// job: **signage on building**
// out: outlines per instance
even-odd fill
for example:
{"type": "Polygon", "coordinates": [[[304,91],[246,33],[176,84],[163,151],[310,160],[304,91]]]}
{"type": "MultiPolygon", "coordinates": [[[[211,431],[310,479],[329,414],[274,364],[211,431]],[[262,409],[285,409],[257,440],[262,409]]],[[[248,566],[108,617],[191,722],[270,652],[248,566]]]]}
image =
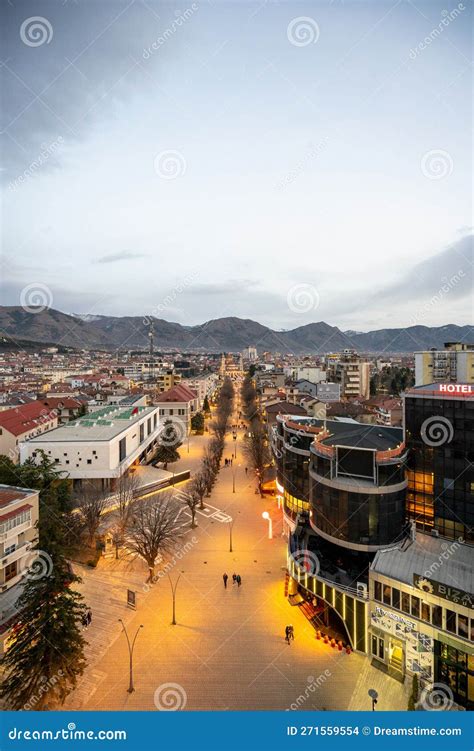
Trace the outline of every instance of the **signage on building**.
{"type": "Polygon", "coordinates": [[[372,613],[372,620],[377,622],[377,619],[389,618],[390,619],[404,625],[406,627],[411,630],[416,630],[416,623],[405,618],[397,613],[389,611],[377,606],[375,609],[375,617],[372,613]]]}
{"type": "Polygon", "coordinates": [[[413,574],[413,585],[422,591],[447,600],[456,604],[459,604],[470,608],[474,607],[474,596],[462,590],[456,588],[449,585],[443,584],[418,574],[413,574]]]}
{"type": "Polygon", "coordinates": [[[473,393],[471,385],[465,384],[439,384],[439,392],[442,393],[465,394],[469,394],[473,393]]]}

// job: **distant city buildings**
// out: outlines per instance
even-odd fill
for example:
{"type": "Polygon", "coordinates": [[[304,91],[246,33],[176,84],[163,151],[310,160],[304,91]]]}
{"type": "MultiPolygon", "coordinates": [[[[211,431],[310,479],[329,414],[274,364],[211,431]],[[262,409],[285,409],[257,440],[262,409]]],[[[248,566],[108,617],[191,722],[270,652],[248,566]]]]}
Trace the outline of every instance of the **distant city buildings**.
{"type": "Polygon", "coordinates": [[[328,380],[340,385],[341,389],[341,396],[346,398],[355,397],[361,397],[368,400],[370,393],[370,363],[358,355],[354,350],[346,349],[339,355],[330,356],[328,359],[328,380]]]}
{"type": "Polygon", "coordinates": [[[415,352],[415,385],[419,386],[431,383],[474,383],[474,344],[456,343],[446,343],[443,350],[432,349],[427,351],[415,352]]]}

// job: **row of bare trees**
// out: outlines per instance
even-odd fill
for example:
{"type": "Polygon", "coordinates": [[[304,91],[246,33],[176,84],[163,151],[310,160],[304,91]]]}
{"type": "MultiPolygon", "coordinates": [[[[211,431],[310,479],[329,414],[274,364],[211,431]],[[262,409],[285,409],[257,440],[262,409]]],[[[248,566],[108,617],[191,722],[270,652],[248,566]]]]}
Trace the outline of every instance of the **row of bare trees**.
{"type": "Polygon", "coordinates": [[[248,462],[255,472],[258,483],[258,491],[262,497],[263,491],[264,470],[270,464],[271,458],[267,434],[258,407],[257,394],[252,379],[247,375],[242,384],[241,393],[243,413],[248,425],[249,429],[245,436],[243,447],[244,454],[248,462]]]}
{"type": "Polygon", "coordinates": [[[231,379],[225,379],[219,392],[213,421],[210,426],[212,436],[205,449],[200,469],[194,476],[189,489],[189,497],[186,501],[192,516],[192,526],[195,526],[195,516],[197,507],[204,508],[204,497],[209,497],[218,475],[224,449],[225,437],[230,417],[233,411],[234,389],[231,379]]]}

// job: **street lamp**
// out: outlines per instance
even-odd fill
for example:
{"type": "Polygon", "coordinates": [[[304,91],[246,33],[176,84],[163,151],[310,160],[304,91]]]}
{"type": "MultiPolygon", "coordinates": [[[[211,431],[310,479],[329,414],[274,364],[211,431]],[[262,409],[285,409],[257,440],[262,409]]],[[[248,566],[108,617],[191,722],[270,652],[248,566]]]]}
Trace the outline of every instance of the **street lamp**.
{"type": "Polygon", "coordinates": [[[168,573],[168,580],[169,578],[172,593],[173,613],[172,621],[172,625],[176,625],[176,591],[179,581],[181,574],[179,574],[175,583],[173,584],[171,577],[170,577],[168,573]]]}
{"type": "Polygon", "coordinates": [[[123,619],[119,618],[119,622],[121,622],[123,630],[127,639],[127,641],[129,652],[129,688],[127,689],[128,693],[134,692],[133,677],[133,652],[136,639],[139,632],[143,627],[141,624],[137,629],[132,643],[130,643],[129,637],[123,619]]]}
{"type": "Polygon", "coordinates": [[[233,552],[233,548],[232,533],[234,520],[230,517],[229,526],[229,552],[231,553],[233,552]]]}
{"type": "Polygon", "coordinates": [[[268,539],[272,539],[272,520],[270,516],[269,512],[265,511],[262,514],[262,518],[266,520],[268,520],[268,539]]]}

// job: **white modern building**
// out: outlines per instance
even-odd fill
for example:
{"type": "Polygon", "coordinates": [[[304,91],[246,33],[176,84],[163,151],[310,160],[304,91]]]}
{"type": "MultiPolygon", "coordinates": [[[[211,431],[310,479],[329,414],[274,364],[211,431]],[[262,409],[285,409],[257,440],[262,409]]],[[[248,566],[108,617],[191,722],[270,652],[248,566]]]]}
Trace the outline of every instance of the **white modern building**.
{"type": "MultiPolygon", "coordinates": [[[[0,656],[4,653],[10,631],[16,620],[17,611],[15,607],[16,602],[21,593],[21,583],[35,556],[32,550],[37,534],[36,529],[39,508],[38,491],[4,485],[0,485],[0,656]]],[[[47,565],[49,561],[45,560],[41,563],[47,565]]]]}
{"type": "Polygon", "coordinates": [[[75,490],[79,489],[84,481],[97,483],[100,487],[114,489],[114,480],[125,474],[131,465],[140,463],[150,456],[157,444],[160,429],[159,408],[155,407],[110,405],[48,433],[37,437],[20,445],[21,463],[32,457],[39,461],[41,450],[56,463],[57,469],[73,480],[75,490]]]}

